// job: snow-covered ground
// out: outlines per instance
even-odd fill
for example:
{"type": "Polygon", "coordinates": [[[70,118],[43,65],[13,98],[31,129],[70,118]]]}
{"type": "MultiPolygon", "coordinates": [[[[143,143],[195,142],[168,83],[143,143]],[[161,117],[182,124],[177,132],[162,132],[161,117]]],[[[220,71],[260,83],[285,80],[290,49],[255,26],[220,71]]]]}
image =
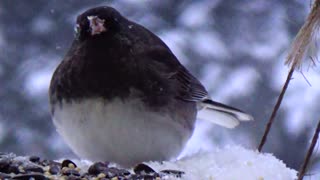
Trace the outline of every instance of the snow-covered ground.
{"type": "MultiPolygon", "coordinates": [[[[164,170],[175,170],[185,172],[180,179],[174,175],[170,176],[164,176],[163,179],[168,179],[172,180],[176,179],[189,180],[233,180],[237,179],[246,180],[293,180],[297,178],[297,171],[289,168],[280,160],[271,154],[265,153],[259,153],[255,150],[251,150],[238,146],[229,146],[222,148],[213,150],[206,152],[199,152],[176,161],[154,162],[146,162],[147,165],[157,172],[164,170]]],[[[92,163],[88,161],[82,161],[76,160],[75,163],[85,172],[92,163]]],[[[111,165],[116,167],[118,165],[111,165]]]]}

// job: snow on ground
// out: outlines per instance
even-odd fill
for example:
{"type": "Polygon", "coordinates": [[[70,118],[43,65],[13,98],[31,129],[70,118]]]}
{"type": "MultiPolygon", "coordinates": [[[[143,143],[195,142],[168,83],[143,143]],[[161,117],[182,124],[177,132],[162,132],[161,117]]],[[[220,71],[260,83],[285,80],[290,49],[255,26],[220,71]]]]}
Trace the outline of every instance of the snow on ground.
{"type": "Polygon", "coordinates": [[[147,164],[156,170],[170,169],[180,170],[186,172],[182,179],[189,180],[199,179],[206,180],[204,179],[225,180],[243,179],[250,180],[289,180],[298,178],[296,177],[297,171],[287,168],[286,165],[271,154],[263,153],[259,153],[256,151],[244,149],[243,147],[237,146],[231,146],[205,153],[200,153],[180,160],[176,162],[150,163],[147,164]]]}
{"type": "MultiPolygon", "coordinates": [[[[162,170],[177,170],[185,172],[181,179],[174,176],[166,177],[171,180],[177,179],[188,180],[233,180],[237,179],[254,180],[292,180],[297,178],[297,171],[294,170],[287,167],[283,162],[272,155],[267,153],[259,153],[253,150],[249,150],[239,146],[230,146],[223,148],[214,150],[210,152],[201,152],[188,157],[186,157],[175,162],[166,161],[161,163],[157,162],[148,162],[146,164],[158,172],[162,170]]],[[[75,161],[81,169],[87,169],[91,163],[87,161],[75,161]]]]}

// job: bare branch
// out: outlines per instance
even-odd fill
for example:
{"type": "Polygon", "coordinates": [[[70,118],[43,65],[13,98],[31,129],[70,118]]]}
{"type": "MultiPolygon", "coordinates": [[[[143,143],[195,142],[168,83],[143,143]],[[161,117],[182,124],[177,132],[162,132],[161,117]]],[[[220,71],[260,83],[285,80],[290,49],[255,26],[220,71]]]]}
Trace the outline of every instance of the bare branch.
{"type": "Polygon", "coordinates": [[[290,81],[292,77],[294,71],[294,67],[292,67],[289,72],[287,76],[287,78],[280,94],[277,100],[276,104],[273,109],[273,111],[270,117],[266,126],[265,131],[259,145],[258,150],[260,153],[267,139],[267,137],[274,121],[276,115],[283,99],[285,93],[288,87],[290,81]]]}
{"type": "Polygon", "coordinates": [[[313,152],[316,144],[318,140],[320,131],[320,119],[317,126],[317,127],[313,136],[313,138],[311,144],[309,148],[306,156],[302,166],[299,172],[299,175],[298,180],[302,180],[304,176],[307,169],[307,167],[308,165],[313,152]]]}

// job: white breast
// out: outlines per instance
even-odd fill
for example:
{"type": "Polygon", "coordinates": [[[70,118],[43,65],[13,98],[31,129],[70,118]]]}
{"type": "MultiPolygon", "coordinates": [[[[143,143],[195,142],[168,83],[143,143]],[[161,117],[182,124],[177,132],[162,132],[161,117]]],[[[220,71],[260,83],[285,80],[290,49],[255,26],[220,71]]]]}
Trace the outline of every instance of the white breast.
{"type": "Polygon", "coordinates": [[[174,119],[170,116],[163,113],[153,112],[144,107],[142,102],[138,100],[133,100],[129,102],[124,102],[118,99],[108,102],[101,99],[92,99],[69,103],[63,102],[61,106],[57,104],[54,108],[54,113],[53,120],[57,130],[74,152],[81,157],[87,159],[94,161],[108,161],[115,162],[124,166],[130,166],[140,162],[152,160],[167,160],[177,156],[181,151],[192,132],[181,125],[178,120],[174,119]]]}

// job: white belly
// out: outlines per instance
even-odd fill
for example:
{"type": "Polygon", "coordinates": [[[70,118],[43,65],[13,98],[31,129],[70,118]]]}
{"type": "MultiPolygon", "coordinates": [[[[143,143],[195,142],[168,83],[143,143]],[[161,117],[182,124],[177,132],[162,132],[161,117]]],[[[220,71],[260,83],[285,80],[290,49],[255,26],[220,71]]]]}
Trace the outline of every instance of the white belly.
{"type": "Polygon", "coordinates": [[[54,108],[54,113],[53,120],[57,130],[74,152],[81,157],[87,159],[94,161],[108,161],[115,162],[124,166],[130,166],[140,162],[152,160],[167,160],[176,156],[180,153],[189,137],[191,136],[192,131],[184,127],[175,119],[162,113],[157,113],[146,110],[140,101],[136,100],[129,102],[124,102],[120,100],[115,100],[109,103],[99,99],[93,99],[89,100],[83,100],[79,102],[68,103],[64,102],[61,106],[57,104],[54,108]]]}

